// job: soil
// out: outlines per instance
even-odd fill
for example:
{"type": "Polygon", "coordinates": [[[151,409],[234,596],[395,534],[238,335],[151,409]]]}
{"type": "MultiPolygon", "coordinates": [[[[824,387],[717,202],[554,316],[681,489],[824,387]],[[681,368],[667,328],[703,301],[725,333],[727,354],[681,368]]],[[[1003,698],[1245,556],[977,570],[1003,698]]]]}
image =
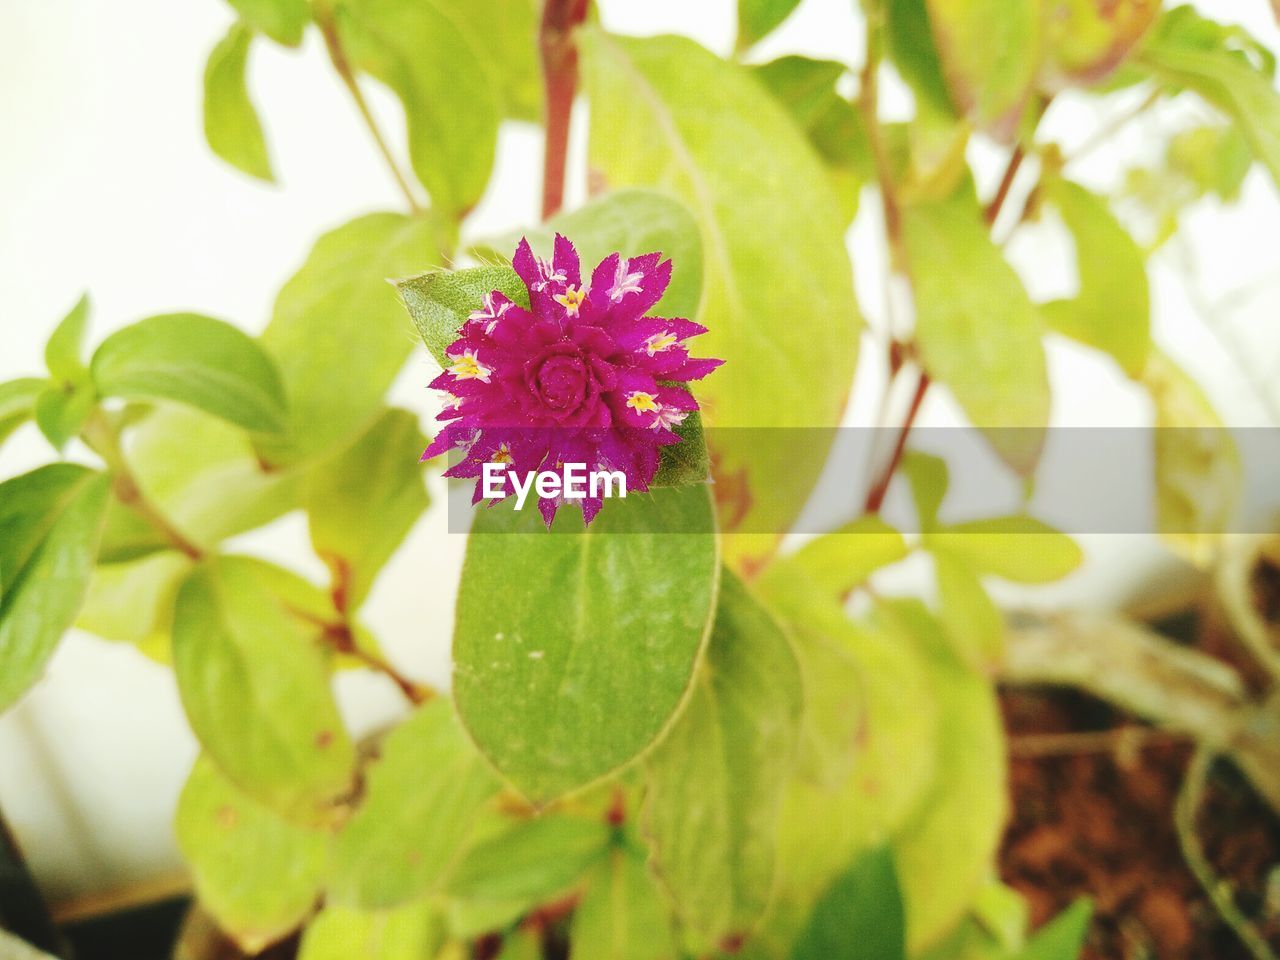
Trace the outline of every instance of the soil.
{"type": "MultiPolygon", "coordinates": [[[[1094,898],[1095,914],[1083,956],[1087,960],[1251,960],[1251,955],[1219,915],[1184,862],[1173,821],[1174,806],[1191,752],[1187,743],[1151,733],[1098,701],[1072,691],[1005,691],[1001,700],[1013,751],[1010,780],[1012,818],[1000,853],[1001,878],[1028,898],[1033,925],[1039,926],[1083,894],[1094,898]],[[1113,747],[1047,755],[1020,755],[1019,746],[1046,742],[1043,734],[1118,731],[1113,747]]],[[[1280,821],[1230,765],[1220,762],[1214,767],[1198,819],[1200,842],[1218,874],[1230,883],[1240,910],[1255,922],[1274,950],[1280,951],[1280,821]]]]}

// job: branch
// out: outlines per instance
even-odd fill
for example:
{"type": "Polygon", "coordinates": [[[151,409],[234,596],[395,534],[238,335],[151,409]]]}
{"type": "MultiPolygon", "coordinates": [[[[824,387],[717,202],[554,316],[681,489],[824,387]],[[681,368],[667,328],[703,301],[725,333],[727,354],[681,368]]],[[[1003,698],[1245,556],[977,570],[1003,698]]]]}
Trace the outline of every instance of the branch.
{"type": "Polygon", "coordinates": [[[563,204],[571,112],[578,81],[578,53],[571,34],[585,19],[589,0],[546,0],[539,35],[539,41],[544,77],[546,120],[546,134],[543,177],[542,215],[545,220],[558,212],[563,204]]]}
{"type": "Polygon", "coordinates": [[[318,7],[316,17],[331,62],[352,98],[381,155],[413,214],[420,215],[423,211],[380,130],[371,112],[343,47],[332,12],[318,7]]]}
{"type": "Polygon", "coordinates": [[[122,451],[117,434],[104,411],[98,408],[86,422],[82,435],[87,445],[102,458],[112,476],[114,492],[118,500],[144,519],[176,549],[198,562],[204,558],[204,550],[174,526],[171,521],[146,498],[122,451]]]}

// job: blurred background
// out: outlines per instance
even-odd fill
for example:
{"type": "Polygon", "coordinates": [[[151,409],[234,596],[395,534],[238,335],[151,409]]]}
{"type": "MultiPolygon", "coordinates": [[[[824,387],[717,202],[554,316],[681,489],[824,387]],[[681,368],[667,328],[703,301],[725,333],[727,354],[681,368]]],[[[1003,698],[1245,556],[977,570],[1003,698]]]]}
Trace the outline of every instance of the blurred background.
{"type": "MultiPolygon", "coordinates": [[[[268,127],[280,185],[270,188],[237,173],[211,155],[201,130],[201,79],[206,57],[233,19],[229,8],[212,0],[133,0],[117,5],[84,0],[9,0],[0,14],[0,212],[0,381],[38,371],[48,331],[85,290],[93,297],[92,342],[142,316],[191,309],[261,331],[278,287],[300,264],[317,235],[366,211],[400,208],[401,201],[314,34],[297,52],[262,44],[251,61],[253,93],[268,127]]],[[[183,871],[170,828],[174,804],[197,749],[183,717],[172,674],[128,645],[114,645],[74,631],[58,650],[43,680],[0,723],[0,804],[46,896],[56,902],[175,882],[183,871]]],[[[1280,251],[1280,202],[1263,169],[1256,168],[1230,210],[1209,199],[1194,206],[1180,235],[1157,254],[1151,270],[1154,334],[1157,342],[1203,384],[1229,426],[1276,425],[1280,400],[1280,251]]],[[[452,608],[465,538],[447,532],[441,495],[378,583],[365,612],[389,655],[410,676],[447,684],[452,608]]],[[[1001,601],[1045,607],[1064,604],[1105,609],[1139,602],[1176,584],[1182,567],[1153,537],[1082,536],[1088,560],[1074,576],[1051,587],[1003,592],[1001,601]]],[[[1152,418],[1145,395],[1104,359],[1055,336],[1048,343],[1056,425],[1145,425],[1152,418]]],[[[533,125],[503,126],[494,179],[470,225],[474,239],[536,223],[543,138],[533,125]]],[[[723,54],[732,50],[736,23],[732,0],[600,0],[604,26],[621,33],[680,32],[723,54]]],[[[754,61],[796,52],[858,65],[863,40],[852,0],[806,0],[795,16],[751,53],[754,61]]],[[[1133,161],[1163,150],[1164,132],[1195,121],[1193,105],[1174,103],[1149,112],[1071,167],[1073,177],[1100,189],[1113,188],[1133,161]]],[[[1070,254],[1050,222],[1021,230],[1009,253],[1037,300],[1070,293],[1074,280],[1070,254]]],[[[1054,101],[1041,135],[1076,149],[1132,107],[1121,94],[1100,108],[1068,94],[1054,101]]],[[[861,216],[848,238],[863,309],[871,326],[883,320],[883,248],[879,223],[861,216]]],[[[357,733],[385,723],[397,703],[381,678],[355,671],[339,678],[341,700],[357,733]]],[[[255,551],[321,577],[301,516],[288,516],[249,537],[255,551]]],[[[1280,48],[1280,31],[1267,0],[1201,0],[1194,5],[1216,20],[1241,23],[1270,49],[1280,48]]],[[[435,408],[425,388],[435,364],[420,350],[392,392],[392,402],[419,412],[426,430],[435,408]]],[[[848,423],[868,427],[885,376],[874,351],[864,350],[848,423]]],[[[46,441],[29,425],[0,450],[0,476],[11,476],[47,460],[46,441]]],[[[401,153],[403,132],[394,98],[369,83],[371,105],[401,153]]],[[[570,162],[568,208],[582,200],[587,180],[581,142],[570,162]]],[[[977,144],[973,160],[988,192],[1005,159],[977,144]]],[[[936,390],[918,422],[930,427],[959,421],[936,390]]],[[[910,588],[917,573],[907,563],[882,588],[910,588]]],[[[908,112],[907,92],[890,86],[883,95],[891,115],[896,98],[908,112]]]]}

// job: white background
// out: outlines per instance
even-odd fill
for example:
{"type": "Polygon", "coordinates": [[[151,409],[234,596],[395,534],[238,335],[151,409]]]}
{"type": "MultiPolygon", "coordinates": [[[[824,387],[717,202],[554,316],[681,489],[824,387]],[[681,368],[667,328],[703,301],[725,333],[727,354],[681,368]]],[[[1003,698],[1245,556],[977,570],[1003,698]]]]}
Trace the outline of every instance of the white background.
{"type": "MultiPolygon", "coordinates": [[[[86,289],[93,295],[92,340],[148,314],[189,309],[224,318],[256,333],[265,325],[277,287],[298,267],[318,234],[363,212],[400,208],[400,200],[313,34],[298,53],[262,44],[252,60],[252,86],[267,129],[280,187],[261,186],[216,161],[203,142],[200,112],[203,61],[232,19],[219,0],[3,0],[0,26],[0,379],[41,372],[43,342],[52,326],[86,289]]],[[[51,898],[117,889],[181,871],[168,821],[195,750],[169,673],[131,649],[72,632],[53,659],[45,679],[0,721],[0,804],[51,898]]],[[[1161,344],[1205,381],[1228,421],[1238,426],[1271,422],[1250,383],[1276,380],[1276,320],[1277,203],[1274,184],[1255,170],[1240,206],[1227,212],[1205,203],[1190,218],[1190,256],[1198,265],[1200,296],[1210,303],[1241,289],[1249,293],[1210,324],[1188,296],[1183,266],[1170,251],[1153,268],[1155,330],[1161,344]],[[1245,370],[1223,346],[1242,342],[1245,370]]],[[[392,657],[411,674],[445,684],[452,606],[463,541],[446,533],[439,509],[433,509],[380,580],[367,615],[392,657]]],[[[1150,416],[1145,400],[1103,360],[1055,341],[1051,349],[1056,424],[1141,424],[1150,416]]],[[[1086,568],[1054,590],[1010,599],[1041,603],[1116,604],[1169,575],[1171,560],[1146,538],[1093,537],[1086,568]]],[[[534,222],[537,206],[542,137],[534,128],[510,125],[503,132],[495,180],[473,221],[476,236],[534,222]]],[[[731,49],[735,18],[730,0],[603,0],[605,26],[625,33],[687,33],[722,54],[731,49]]],[[[862,34],[850,0],[805,0],[800,12],[752,56],[752,60],[798,51],[858,65],[862,34]]],[[[1074,268],[1051,227],[1035,227],[1018,238],[1010,252],[1035,295],[1068,293],[1074,268]]],[[[1125,158],[1153,154],[1161,140],[1152,134],[1188,112],[1177,105],[1151,120],[1128,126],[1117,147],[1098,151],[1071,172],[1098,187],[1113,183],[1125,158]]],[[[883,257],[878,224],[868,215],[849,236],[861,300],[873,326],[881,319],[883,257]]],[[[397,698],[379,678],[344,676],[340,692],[354,726],[365,730],[395,714],[397,698]]],[[[1103,109],[1064,97],[1046,117],[1045,134],[1071,146],[1127,107],[1123,99],[1103,109]]],[[[250,547],[317,574],[299,517],[289,517],[247,540],[250,547]]],[[[1274,50],[1280,43],[1267,0],[1225,0],[1197,4],[1209,15],[1243,23],[1274,50]]],[[[0,476],[10,476],[49,460],[50,450],[33,428],[26,428],[0,451],[0,476]]],[[[427,415],[431,362],[420,352],[393,391],[397,402],[427,415]]],[[[849,422],[869,425],[882,375],[870,349],[865,351],[849,422]]],[[[400,146],[398,108],[380,91],[372,91],[375,107],[400,146]]],[[[986,185],[1004,162],[1000,151],[973,148],[986,185]]],[[[936,390],[921,422],[946,424],[954,414],[936,390]]],[[[910,587],[923,573],[910,566],[896,581],[910,587]]],[[[580,158],[570,173],[582,180],[580,158]]]]}

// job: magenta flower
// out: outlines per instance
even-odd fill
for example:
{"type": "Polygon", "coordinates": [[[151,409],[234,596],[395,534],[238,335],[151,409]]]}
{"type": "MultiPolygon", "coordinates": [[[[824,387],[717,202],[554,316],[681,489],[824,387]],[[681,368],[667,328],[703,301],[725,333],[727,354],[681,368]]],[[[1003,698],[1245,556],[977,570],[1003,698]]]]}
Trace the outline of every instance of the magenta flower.
{"type": "MultiPolygon", "coordinates": [[[[462,327],[459,338],[446,351],[451,364],[430,386],[446,392],[451,402],[437,419],[449,421],[424,453],[423,460],[459,447],[464,456],[445,473],[451,477],[480,477],[485,463],[500,463],[519,475],[581,463],[587,470],[620,471],[626,476],[628,492],[647,490],[657,470],[661,447],[682,441],[675,430],[699,405],[677,382],[702,379],[723,361],[690,358],[686,341],[707,331],[689,320],[645,316],[669,286],[672,264],[655,253],[628,259],[615,252],[596,266],[588,285],[583,285],[577,251],[567,239],[557,234],[550,262],[536,257],[525,239],[519,244],[511,265],[529,290],[530,310],[521,307],[496,290],[490,293],[462,327]]],[[[600,497],[565,499],[540,497],[538,507],[548,527],[561,503],[579,505],[588,524],[603,505],[600,497]]],[[[482,483],[477,482],[473,503],[482,499],[482,483]]]]}

